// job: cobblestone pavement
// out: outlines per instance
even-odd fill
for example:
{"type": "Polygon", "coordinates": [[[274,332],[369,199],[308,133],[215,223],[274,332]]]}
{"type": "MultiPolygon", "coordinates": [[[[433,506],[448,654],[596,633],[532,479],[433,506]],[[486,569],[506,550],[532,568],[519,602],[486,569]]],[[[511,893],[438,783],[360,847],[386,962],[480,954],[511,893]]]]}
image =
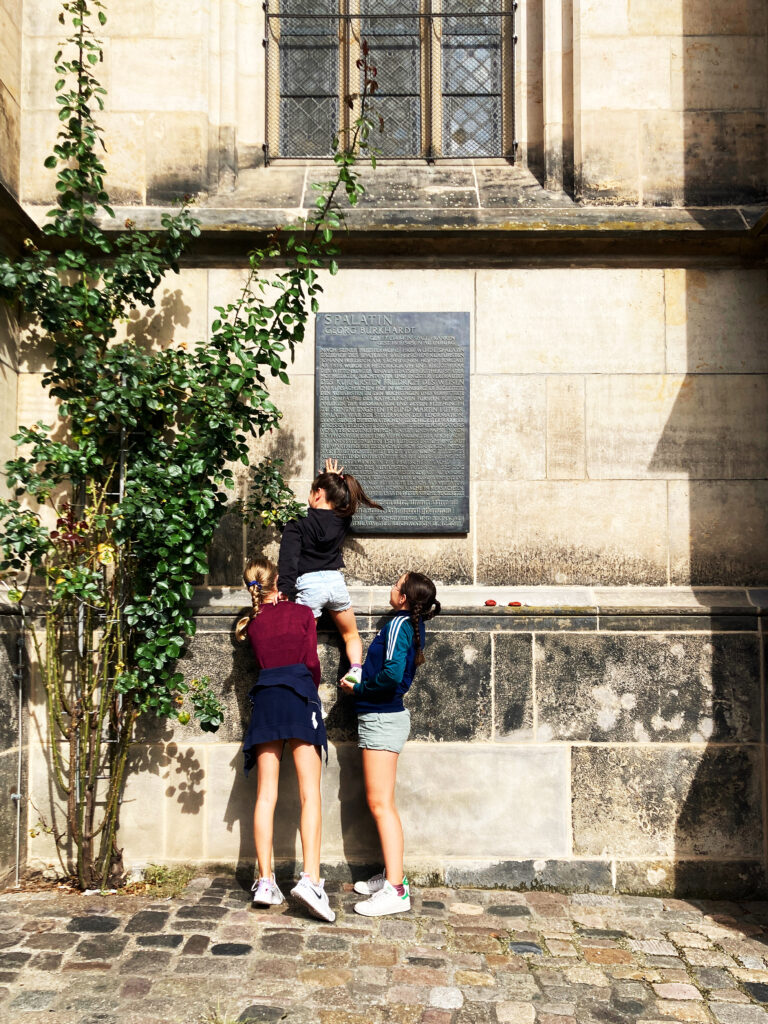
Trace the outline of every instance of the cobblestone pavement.
{"type": "Polygon", "coordinates": [[[252,910],[249,894],[233,877],[195,878],[180,898],[160,902],[128,896],[90,896],[52,891],[0,895],[0,1021],[65,1024],[195,1024],[217,1020],[333,1024],[625,1024],[669,1024],[674,1021],[768,1024],[768,904],[668,900],[634,897],[437,889],[417,890],[412,913],[393,918],[362,919],[351,910],[357,898],[348,886],[328,886],[338,917],[333,926],[312,919],[294,905],[252,910]]]}

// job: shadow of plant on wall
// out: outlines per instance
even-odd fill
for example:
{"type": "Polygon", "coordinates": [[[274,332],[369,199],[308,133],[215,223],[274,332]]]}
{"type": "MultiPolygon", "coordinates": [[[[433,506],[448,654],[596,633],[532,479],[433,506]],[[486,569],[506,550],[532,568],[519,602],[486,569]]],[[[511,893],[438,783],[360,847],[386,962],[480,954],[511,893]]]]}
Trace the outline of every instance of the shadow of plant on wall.
{"type": "Polygon", "coordinates": [[[166,290],[162,292],[159,305],[142,313],[135,309],[131,310],[125,324],[125,332],[128,338],[140,344],[148,351],[155,350],[159,347],[166,347],[174,342],[179,328],[188,328],[191,321],[191,307],[184,302],[182,289],[166,290]]]}
{"type": "MultiPolygon", "coordinates": [[[[172,739],[173,733],[168,724],[164,722],[162,733],[156,734],[151,744],[135,744],[129,763],[129,773],[139,775],[146,773],[158,776],[169,783],[164,792],[165,799],[177,801],[181,814],[197,814],[201,812],[205,800],[206,790],[203,786],[205,771],[194,746],[185,747],[172,739]]],[[[132,801],[128,798],[125,802],[127,807],[132,801]]]]}

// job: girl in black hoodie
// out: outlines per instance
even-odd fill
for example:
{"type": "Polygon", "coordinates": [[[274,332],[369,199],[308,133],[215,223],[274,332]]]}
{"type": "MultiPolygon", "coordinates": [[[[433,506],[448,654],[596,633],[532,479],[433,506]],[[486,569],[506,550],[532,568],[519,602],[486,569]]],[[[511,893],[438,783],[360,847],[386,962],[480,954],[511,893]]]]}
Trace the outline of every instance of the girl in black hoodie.
{"type": "Polygon", "coordinates": [[[325,608],[330,612],[344,642],[350,668],[345,678],[354,683],[361,681],[362,645],[346,583],[339,569],[343,567],[342,546],[351,525],[351,519],[360,504],[379,509],[383,507],[368,497],[359,482],[332,459],[326,459],[325,470],[316,477],[311,486],[307,517],[285,525],[280,548],[278,566],[278,588],[281,595],[311,608],[316,620],[325,608]]]}

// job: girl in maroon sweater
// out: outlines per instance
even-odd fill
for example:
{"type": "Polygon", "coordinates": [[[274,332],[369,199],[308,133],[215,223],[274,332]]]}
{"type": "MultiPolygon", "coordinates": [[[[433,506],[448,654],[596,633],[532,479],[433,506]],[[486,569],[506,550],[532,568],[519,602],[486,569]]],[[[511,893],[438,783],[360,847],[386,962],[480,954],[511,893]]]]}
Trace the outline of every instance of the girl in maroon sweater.
{"type": "Polygon", "coordinates": [[[236,633],[239,640],[249,640],[260,670],[258,680],[249,693],[253,712],[244,740],[245,772],[256,765],[258,774],[254,829],[259,876],[254,883],[254,904],[264,906],[280,904],[284,899],[272,871],[274,814],[278,793],[279,766],[285,743],[289,743],[298,777],[301,805],[300,832],[305,870],[290,893],[315,916],[330,922],[335,919],[319,875],[321,830],[321,748],[327,750],[327,741],[317,689],[321,678],[314,616],[310,608],[287,602],[274,603],[277,592],[277,567],[265,558],[250,559],[243,576],[252,598],[252,615],[238,622],[236,633]]]}

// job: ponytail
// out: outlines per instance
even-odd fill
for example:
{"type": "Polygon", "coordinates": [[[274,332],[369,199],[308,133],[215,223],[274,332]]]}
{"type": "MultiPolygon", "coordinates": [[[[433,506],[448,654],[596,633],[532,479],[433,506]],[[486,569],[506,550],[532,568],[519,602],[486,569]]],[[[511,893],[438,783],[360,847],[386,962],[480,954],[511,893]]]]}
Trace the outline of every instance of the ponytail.
{"type": "Polygon", "coordinates": [[[240,642],[245,641],[249,624],[258,613],[264,601],[265,595],[271,593],[275,588],[278,572],[277,566],[265,557],[251,558],[246,565],[243,575],[243,580],[251,596],[252,607],[249,615],[241,618],[237,623],[235,629],[236,639],[240,642]]]}
{"type": "Polygon", "coordinates": [[[436,598],[436,588],[431,579],[421,573],[409,572],[406,576],[400,592],[406,597],[410,611],[410,621],[414,629],[416,651],[415,666],[424,664],[425,658],[421,645],[421,623],[431,619],[441,611],[441,604],[436,598]]]}
{"type": "Polygon", "coordinates": [[[371,508],[382,509],[381,505],[370,498],[366,493],[361,485],[352,474],[326,471],[321,473],[316,477],[311,486],[311,491],[323,490],[329,503],[333,506],[334,512],[341,517],[348,518],[354,515],[361,504],[371,508]]]}

